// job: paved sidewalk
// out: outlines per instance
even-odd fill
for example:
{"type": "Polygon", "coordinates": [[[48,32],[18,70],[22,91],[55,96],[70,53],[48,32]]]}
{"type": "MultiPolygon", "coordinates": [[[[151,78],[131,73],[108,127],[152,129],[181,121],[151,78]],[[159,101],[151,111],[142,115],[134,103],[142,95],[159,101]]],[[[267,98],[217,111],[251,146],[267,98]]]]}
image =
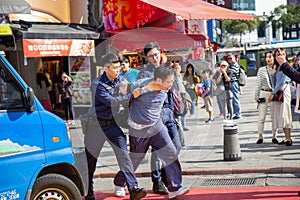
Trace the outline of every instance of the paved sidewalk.
{"type": "MultiPolygon", "coordinates": [[[[300,172],[300,150],[299,146],[300,136],[300,125],[298,121],[294,121],[292,132],[293,146],[284,146],[271,143],[272,136],[270,116],[267,117],[267,122],[265,126],[264,144],[255,144],[258,138],[257,129],[257,117],[258,113],[254,99],[254,90],[256,77],[248,77],[247,84],[243,89],[243,94],[240,96],[243,118],[233,122],[238,125],[238,133],[241,152],[242,160],[238,161],[224,161],[223,156],[223,120],[216,117],[216,122],[209,124],[205,124],[208,115],[204,109],[200,109],[203,103],[199,98],[199,103],[196,110],[196,114],[191,117],[187,117],[187,122],[189,130],[185,132],[186,149],[181,150],[179,157],[184,175],[208,175],[250,173],[280,173],[284,172],[289,173],[300,172]]],[[[113,177],[118,170],[118,167],[115,156],[108,143],[106,143],[103,148],[98,161],[95,178],[104,177],[113,177]]],[[[83,147],[83,136],[81,132],[79,120],[76,120],[76,128],[70,128],[74,147],[83,147]]],[[[147,154],[145,161],[137,170],[137,176],[145,177],[150,175],[150,162],[146,159],[150,159],[150,154],[147,154]]],[[[277,137],[279,141],[285,137],[281,129],[277,137]]],[[[214,116],[218,115],[218,109],[215,100],[214,111],[214,116]]]]}

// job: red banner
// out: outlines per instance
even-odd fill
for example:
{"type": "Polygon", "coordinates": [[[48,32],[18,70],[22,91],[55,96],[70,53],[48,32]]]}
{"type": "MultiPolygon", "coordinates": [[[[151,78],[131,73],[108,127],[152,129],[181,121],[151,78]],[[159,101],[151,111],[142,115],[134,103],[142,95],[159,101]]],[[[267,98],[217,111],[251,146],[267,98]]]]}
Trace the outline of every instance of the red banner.
{"type": "Polygon", "coordinates": [[[150,26],[153,27],[172,27],[176,28],[176,19],[174,15],[167,12],[161,9],[140,1],[141,0],[104,0],[103,2],[104,18],[104,22],[105,30],[123,30],[150,26]]]}
{"type": "Polygon", "coordinates": [[[95,55],[94,46],[94,41],[92,40],[86,40],[64,39],[23,39],[23,44],[24,56],[28,58],[31,57],[40,57],[63,56],[93,56],[95,55]]]}

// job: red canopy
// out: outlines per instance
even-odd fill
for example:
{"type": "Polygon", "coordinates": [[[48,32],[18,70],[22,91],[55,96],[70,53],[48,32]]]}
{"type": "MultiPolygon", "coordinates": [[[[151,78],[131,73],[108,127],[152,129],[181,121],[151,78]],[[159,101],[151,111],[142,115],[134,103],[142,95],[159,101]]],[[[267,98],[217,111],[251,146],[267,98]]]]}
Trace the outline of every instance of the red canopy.
{"type": "Polygon", "coordinates": [[[240,13],[232,10],[220,7],[206,2],[201,0],[139,0],[141,1],[162,9],[175,14],[182,17],[184,19],[227,19],[246,20],[253,21],[254,19],[253,15],[240,13]]]}
{"type": "MultiPolygon", "coordinates": [[[[115,33],[115,35],[109,38],[107,42],[113,47],[119,50],[124,50],[131,51],[142,50],[147,43],[152,42],[156,42],[160,45],[161,49],[168,50],[175,49],[190,48],[194,49],[195,48],[199,48],[202,44],[197,41],[197,42],[190,37],[182,33],[173,30],[162,28],[156,28],[150,27],[152,28],[147,28],[133,29],[125,31],[120,32],[112,31],[105,31],[111,33],[115,33]]],[[[202,47],[205,48],[205,46],[202,47]]]]}

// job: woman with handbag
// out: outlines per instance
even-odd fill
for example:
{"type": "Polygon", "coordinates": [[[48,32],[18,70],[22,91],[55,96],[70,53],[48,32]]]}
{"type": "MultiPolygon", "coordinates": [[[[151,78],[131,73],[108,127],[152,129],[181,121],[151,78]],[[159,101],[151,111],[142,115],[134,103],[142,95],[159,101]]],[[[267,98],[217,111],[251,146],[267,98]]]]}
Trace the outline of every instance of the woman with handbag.
{"type": "MultiPolygon", "coordinates": [[[[270,108],[271,119],[273,119],[274,111],[274,101],[268,101],[268,99],[273,89],[274,85],[273,81],[272,76],[276,72],[274,63],[274,59],[273,52],[268,50],[265,54],[265,59],[267,66],[261,67],[259,69],[257,75],[255,93],[255,101],[257,102],[258,114],[259,112],[258,119],[258,135],[259,137],[256,143],[257,144],[262,144],[263,142],[263,137],[264,125],[268,107],[270,108]]],[[[277,131],[277,129],[272,129],[273,136],[272,139],[272,143],[277,144],[278,144],[278,141],[276,137],[277,131]]]]}
{"type": "Polygon", "coordinates": [[[291,94],[289,84],[292,80],[284,74],[281,70],[277,60],[279,56],[285,56],[287,61],[288,59],[287,54],[285,49],[284,48],[280,48],[275,51],[274,54],[275,61],[274,62],[277,67],[276,72],[274,76],[274,84],[275,86],[273,91],[269,97],[269,101],[274,101],[274,112],[277,115],[273,115],[272,123],[272,127],[273,131],[275,129],[282,128],[286,138],[277,144],[282,145],[290,146],[292,145],[291,134],[292,123],[291,102],[291,94]]]}

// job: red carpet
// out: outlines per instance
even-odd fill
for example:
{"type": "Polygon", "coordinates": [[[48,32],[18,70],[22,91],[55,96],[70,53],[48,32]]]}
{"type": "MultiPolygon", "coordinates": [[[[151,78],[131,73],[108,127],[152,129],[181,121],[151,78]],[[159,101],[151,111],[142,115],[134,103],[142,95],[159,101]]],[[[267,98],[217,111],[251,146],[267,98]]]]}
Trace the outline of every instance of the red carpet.
{"type": "MultiPolygon", "coordinates": [[[[298,195],[298,191],[300,191],[300,186],[287,186],[283,187],[275,186],[269,187],[250,187],[228,188],[191,188],[190,192],[183,196],[177,198],[175,199],[182,200],[300,200],[300,198],[298,195]]],[[[96,197],[96,200],[129,200],[129,195],[123,198],[118,197],[114,197],[113,191],[100,191],[95,193],[96,197]]],[[[148,190],[148,195],[142,200],[163,200],[168,199],[168,195],[160,195],[152,194],[150,190],[148,190]]]]}

